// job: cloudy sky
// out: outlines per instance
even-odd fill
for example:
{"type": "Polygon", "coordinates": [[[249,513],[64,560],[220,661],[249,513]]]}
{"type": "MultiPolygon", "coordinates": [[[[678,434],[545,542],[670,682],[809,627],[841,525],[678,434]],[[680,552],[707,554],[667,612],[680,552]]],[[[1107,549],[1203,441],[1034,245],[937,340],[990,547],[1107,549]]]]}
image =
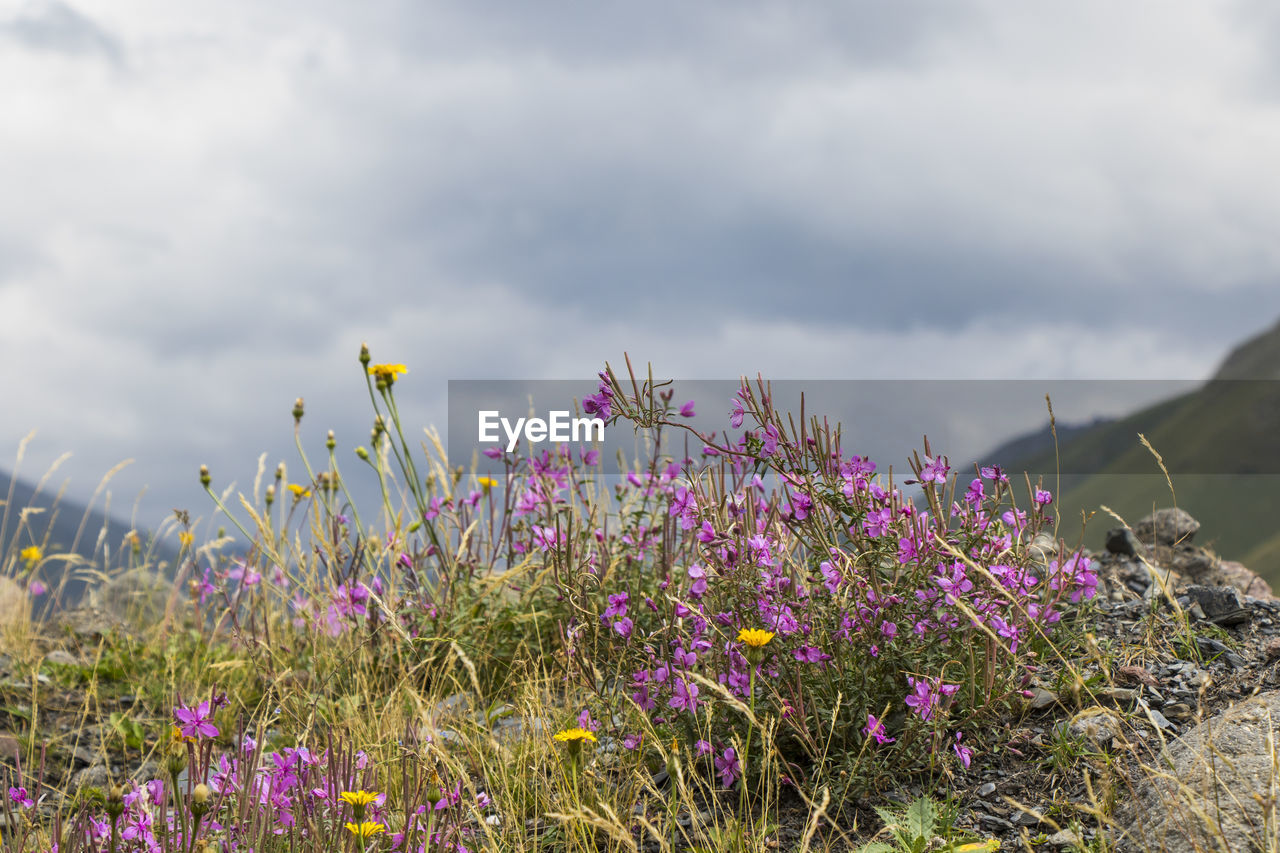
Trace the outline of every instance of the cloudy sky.
{"type": "Polygon", "coordinates": [[[816,3],[509,0],[220,0],[216,3],[146,0],[0,0],[0,468],[34,428],[23,472],[33,476],[66,451],[71,494],[87,495],[116,462],[137,460],[113,481],[113,502],[128,505],[145,487],[144,520],[179,505],[207,515],[195,469],[208,462],[218,485],[251,480],[260,452],[293,464],[291,401],[307,398],[306,440],[314,452],[332,426],[345,453],[366,439],[369,423],[356,353],[367,340],[376,359],[411,366],[398,387],[407,421],[445,423],[447,380],[584,378],[625,352],[673,377],[1015,379],[1204,379],[1233,344],[1280,319],[1280,169],[1279,17],[1268,3],[1078,2],[1048,6],[963,0],[816,3]]]}

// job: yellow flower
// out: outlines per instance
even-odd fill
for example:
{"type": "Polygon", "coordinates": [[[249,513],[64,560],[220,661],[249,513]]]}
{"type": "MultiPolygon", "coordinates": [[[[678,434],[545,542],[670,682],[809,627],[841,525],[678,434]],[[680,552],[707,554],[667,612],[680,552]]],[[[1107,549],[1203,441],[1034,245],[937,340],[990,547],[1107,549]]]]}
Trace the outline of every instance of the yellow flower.
{"type": "Polygon", "coordinates": [[[37,546],[33,545],[23,549],[20,553],[20,557],[29,564],[33,564],[41,560],[43,556],[43,551],[37,546]]]}
{"type": "Polygon", "coordinates": [[[341,800],[354,806],[365,806],[375,801],[378,796],[378,792],[369,792],[361,790],[359,791],[344,791],[338,796],[341,800]]]}
{"type": "Polygon", "coordinates": [[[1000,848],[1000,842],[995,839],[988,839],[984,841],[963,844],[953,848],[953,853],[990,853],[1000,848]]]}
{"type": "Polygon", "coordinates": [[[499,484],[496,479],[486,476],[477,477],[477,482],[482,488],[489,489],[499,484]]]}
{"type": "Polygon", "coordinates": [[[559,741],[579,744],[585,740],[589,740],[593,742],[597,740],[593,733],[587,730],[575,727],[559,732],[554,735],[554,739],[559,741]]]}
{"type": "Polygon", "coordinates": [[[403,364],[374,364],[367,368],[369,375],[373,375],[379,380],[384,382],[388,386],[394,383],[400,374],[407,373],[409,369],[403,364]]]}
{"type": "Polygon", "coordinates": [[[299,484],[290,483],[287,488],[294,496],[295,500],[300,500],[311,496],[310,490],[299,484]]]}
{"type": "Polygon", "coordinates": [[[380,833],[385,832],[385,826],[380,823],[372,821],[363,821],[358,824],[349,822],[345,824],[345,827],[362,841],[371,836],[380,833]]]}
{"type": "Polygon", "coordinates": [[[181,546],[188,547],[192,545],[194,540],[194,535],[191,531],[179,531],[179,539],[181,546]]]}
{"type": "Polygon", "coordinates": [[[772,640],[776,633],[758,629],[744,629],[740,630],[737,639],[745,643],[753,648],[761,648],[772,640]]]}
{"type": "Polygon", "coordinates": [[[171,726],[170,738],[171,744],[188,743],[196,743],[196,738],[195,737],[183,735],[181,729],[176,726],[171,726]]]}

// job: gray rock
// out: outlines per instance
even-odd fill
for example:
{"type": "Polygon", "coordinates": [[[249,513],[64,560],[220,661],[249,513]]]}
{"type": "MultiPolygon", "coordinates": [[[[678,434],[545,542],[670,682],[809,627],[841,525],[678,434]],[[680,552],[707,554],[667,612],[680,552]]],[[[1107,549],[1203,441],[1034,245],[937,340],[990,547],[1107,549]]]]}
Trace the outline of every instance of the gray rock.
{"type": "Polygon", "coordinates": [[[987,782],[979,787],[976,792],[978,797],[986,797],[995,792],[997,786],[991,782],[987,782]]]}
{"type": "Polygon", "coordinates": [[[78,791],[87,788],[98,788],[105,791],[111,780],[110,770],[104,765],[95,765],[84,769],[75,774],[72,781],[72,791],[78,791]]]}
{"type": "Polygon", "coordinates": [[[1076,833],[1069,829],[1063,829],[1048,837],[1045,842],[1046,844],[1057,848],[1072,847],[1078,847],[1082,846],[1082,842],[1080,838],[1076,833]]]}
{"type": "Polygon", "coordinates": [[[1248,664],[1241,656],[1233,652],[1222,642],[1213,638],[1197,636],[1195,641],[1200,653],[1213,657],[1219,656],[1234,668],[1243,668],[1248,664]]]}
{"type": "Polygon", "coordinates": [[[1182,508],[1164,508],[1158,510],[1139,521],[1133,528],[1134,533],[1142,543],[1170,546],[1190,543],[1196,533],[1200,528],[1200,523],[1182,508]]]}
{"type": "Polygon", "coordinates": [[[1113,742],[1121,737],[1122,723],[1119,717],[1111,711],[1096,706],[1084,710],[1071,719],[1067,726],[1068,732],[1074,737],[1083,739],[1098,751],[1107,750],[1113,742]]]}
{"type": "Polygon", "coordinates": [[[1220,625],[1229,626],[1247,622],[1252,616],[1252,612],[1244,606],[1239,593],[1233,586],[1212,586],[1192,585],[1187,587],[1186,594],[1194,605],[1198,605],[1203,613],[1203,618],[1220,625]]]}
{"type": "Polygon", "coordinates": [[[1057,703],[1058,697],[1056,693],[1042,688],[1037,687],[1032,689],[1033,694],[1028,700],[1028,708],[1033,711],[1043,710],[1057,703]]]}
{"type": "Polygon", "coordinates": [[[438,725],[446,720],[460,718],[466,715],[471,709],[472,704],[469,696],[462,693],[454,693],[437,702],[433,709],[431,717],[438,725]]]}
{"type": "Polygon", "coordinates": [[[1108,552],[1136,558],[1147,550],[1138,539],[1132,530],[1126,527],[1120,527],[1109,530],[1106,535],[1105,546],[1108,552]]]}
{"type": "Polygon", "coordinates": [[[1180,853],[1203,850],[1249,850],[1274,846],[1275,838],[1263,838],[1265,819],[1262,802],[1266,802],[1277,780],[1269,741],[1280,736],[1280,691],[1269,691],[1246,700],[1199,724],[1163,752],[1157,765],[1149,768],[1135,784],[1134,796],[1123,803],[1117,815],[1122,832],[1116,843],[1121,851],[1157,850],[1180,853]]]}
{"type": "Polygon", "coordinates": [[[136,568],[110,579],[107,583],[91,592],[90,600],[93,607],[103,610],[119,619],[135,625],[146,625],[158,621],[165,613],[175,592],[173,584],[158,574],[144,568],[136,568]]]}
{"type": "Polygon", "coordinates": [[[66,666],[76,666],[80,665],[79,659],[65,650],[60,649],[56,649],[46,654],[45,658],[46,662],[57,665],[66,666]]]}

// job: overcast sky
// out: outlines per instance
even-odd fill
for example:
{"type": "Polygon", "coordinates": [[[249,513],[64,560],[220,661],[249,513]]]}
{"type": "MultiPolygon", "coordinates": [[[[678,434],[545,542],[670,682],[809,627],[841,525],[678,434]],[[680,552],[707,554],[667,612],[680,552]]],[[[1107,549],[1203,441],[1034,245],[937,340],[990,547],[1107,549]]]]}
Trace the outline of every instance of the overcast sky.
{"type": "Polygon", "coordinates": [[[86,496],[114,463],[138,460],[113,481],[113,502],[129,504],[145,486],[144,521],[179,505],[208,515],[195,470],[208,462],[218,485],[249,482],[263,450],[292,464],[292,399],[306,397],[308,446],[317,451],[332,426],[345,453],[368,438],[357,351],[368,340],[375,359],[410,365],[397,387],[407,421],[444,424],[447,379],[587,377],[625,352],[675,378],[728,378],[759,372],[778,378],[1205,379],[1232,345],[1280,319],[1280,169],[1280,14],[1268,3],[753,2],[416,0],[0,1],[0,467],[8,468],[21,436],[38,429],[22,471],[29,477],[69,450],[70,492],[86,496]]]}

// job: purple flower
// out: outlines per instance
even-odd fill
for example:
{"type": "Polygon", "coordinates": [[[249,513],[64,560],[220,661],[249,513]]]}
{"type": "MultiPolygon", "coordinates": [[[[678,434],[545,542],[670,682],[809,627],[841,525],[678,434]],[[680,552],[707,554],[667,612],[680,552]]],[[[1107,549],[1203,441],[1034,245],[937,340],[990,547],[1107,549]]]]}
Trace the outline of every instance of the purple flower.
{"type": "Polygon", "coordinates": [[[668,702],[668,707],[687,710],[691,714],[696,714],[698,689],[697,685],[686,681],[682,678],[677,678],[673,697],[668,702]]]}
{"type": "Polygon", "coordinates": [[[981,467],[980,472],[980,476],[987,479],[1007,483],[1009,478],[1001,466],[996,465],[994,466],[981,467]]]}
{"type": "Polygon", "coordinates": [[[1034,501],[1040,507],[1046,506],[1053,502],[1053,497],[1051,492],[1036,487],[1034,501]]]}
{"type": "Polygon", "coordinates": [[[876,716],[868,714],[867,719],[867,723],[861,731],[867,737],[874,738],[877,744],[881,745],[894,742],[896,738],[888,737],[882,721],[878,720],[876,716]]]}
{"type": "Polygon", "coordinates": [[[499,447],[491,447],[485,449],[483,452],[486,457],[493,459],[497,459],[502,457],[504,451],[499,447]]]}
{"type": "Polygon", "coordinates": [[[779,438],[779,433],[776,427],[771,423],[766,426],[762,447],[760,453],[760,458],[768,458],[775,454],[777,450],[779,438]]]}
{"type": "Polygon", "coordinates": [[[176,707],[173,712],[174,717],[180,728],[183,735],[189,737],[216,737],[220,732],[211,720],[210,702],[206,701],[201,703],[194,709],[182,706],[176,707]]]}
{"type": "Polygon", "coordinates": [[[734,399],[734,407],[730,414],[730,421],[732,428],[736,429],[741,427],[745,413],[741,399],[734,399]]]}
{"type": "Polygon", "coordinates": [[[920,476],[923,483],[935,482],[941,484],[945,484],[947,479],[947,473],[950,469],[944,457],[933,458],[926,455],[925,460],[926,464],[922,469],[920,476]]]}
{"type": "Polygon", "coordinates": [[[38,597],[44,594],[47,590],[46,586],[39,580],[32,580],[28,586],[28,591],[32,597],[38,597]]]}
{"type": "Polygon", "coordinates": [[[960,745],[960,741],[962,737],[962,732],[956,732],[955,737],[955,743],[951,746],[961,761],[965,769],[969,768],[971,763],[972,753],[972,749],[960,745]]]}
{"type": "Polygon", "coordinates": [[[720,774],[724,787],[729,788],[739,776],[741,770],[734,748],[730,747],[724,750],[722,755],[713,757],[716,771],[720,774]]]}
{"type": "Polygon", "coordinates": [[[35,804],[25,787],[9,787],[9,794],[11,801],[24,809],[33,807],[35,804]]]}
{"type": "Polygon", "coordinates": [[[642,743],[642,735],[638,734],[629,734],[623,737],[622,742],[623,747],[628,750],[635,750],[642,743]]]}
{"type": "Polygon", "coordinates": [[[691,418],[695,416],[694,401],[689,401],[680,408],[679,413],[682,417],[691,418]]]}
{"type": "Polygon", "coordinates": [[[616,616],[625,616],[627,611],[627,602],[630,596],[626,591],[619,594],[610,594],[608,597],[608,606],[602,615],[602,619],[607,619],[616,616]]]}

